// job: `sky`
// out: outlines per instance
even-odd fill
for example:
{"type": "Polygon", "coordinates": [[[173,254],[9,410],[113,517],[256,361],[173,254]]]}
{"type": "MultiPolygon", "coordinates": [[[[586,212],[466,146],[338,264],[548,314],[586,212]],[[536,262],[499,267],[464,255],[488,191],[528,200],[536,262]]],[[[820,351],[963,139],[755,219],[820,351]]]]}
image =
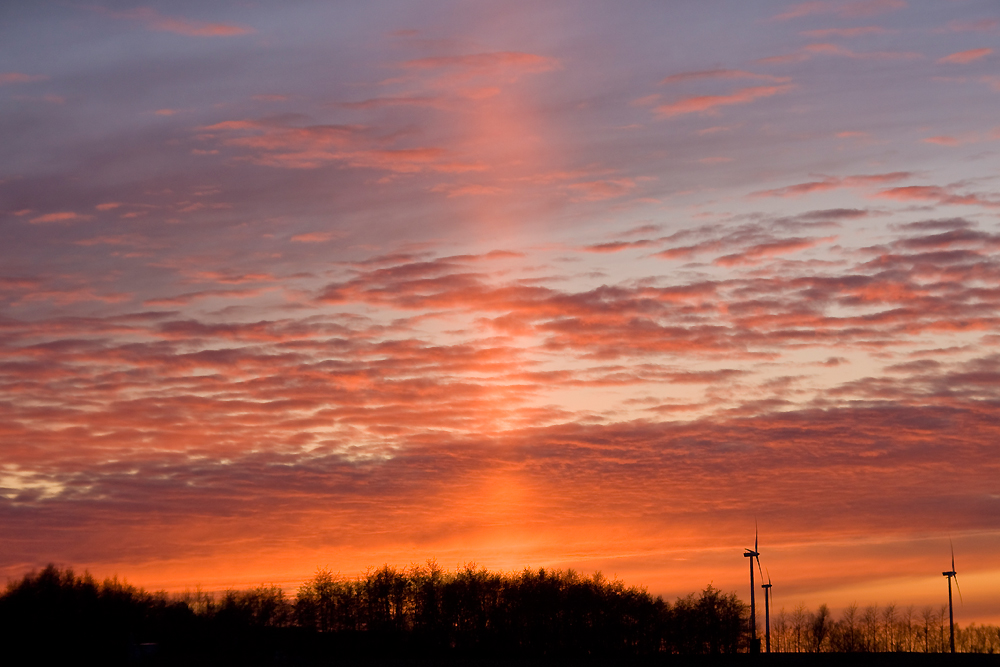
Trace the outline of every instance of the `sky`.
{"type": "Polygon", "coordinates": [[[279,583],[290,591],[321,567],[350,576],[384,563],[569,568],[619,577],[670,599],[712,585],[749,599],[746,548],[759,530],[761,561],[774,583],[775,607],[945,603],[952,544],[963,595],[956,621],[1000,622],[1000,120],[1000,7],[992,0],[517,1],[41,2],[0,5],[0,576],[16,577],[50,562],[167,591],[279,583]]]}

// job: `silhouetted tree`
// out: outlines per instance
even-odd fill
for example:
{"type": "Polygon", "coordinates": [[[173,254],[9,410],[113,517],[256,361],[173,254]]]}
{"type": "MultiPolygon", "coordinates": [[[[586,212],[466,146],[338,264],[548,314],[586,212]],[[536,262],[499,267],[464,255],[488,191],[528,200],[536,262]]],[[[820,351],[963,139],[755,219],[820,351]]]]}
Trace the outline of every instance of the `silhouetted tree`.
{"type": "Polygon", "coordinates": [[[821,604],[817,611],[811,615],[811,625],[810,632],[812,648],[813,652],[819,652],[824,649],[824,645],[830,630],[830,614],[827,605],[821,604]]]}

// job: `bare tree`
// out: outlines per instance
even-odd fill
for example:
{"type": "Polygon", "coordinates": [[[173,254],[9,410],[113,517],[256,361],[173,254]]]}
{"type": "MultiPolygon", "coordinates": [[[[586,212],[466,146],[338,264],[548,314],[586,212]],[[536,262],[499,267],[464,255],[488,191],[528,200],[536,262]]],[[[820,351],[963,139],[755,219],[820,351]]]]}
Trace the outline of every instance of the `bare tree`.
{"type": "Polygon", "coordinates": [[[789,646],[788,636],[789,626],[788,617],[784,607],[782,607],[775,617],[774,623],[772,627],[772,634],[773,650],[776,652],[789,652],[789,646]]]}
{"type": "Polygon", "coordinates": [[[825,641],[830,630],[830,613],[826,604],[821,604],[816,613],[812,615],[811,622],[811,631],[812,647],[813,651],[819,653],[822,649],[825,641]]]}
{"type": "Polygon", "coordinates": [[[921,612],[921,618],[923,622],[923,645],[925,653],[931,653],[931,630],[934,619],[934,613],[932,608],[928,605],[923,608],[921,612]]]}
{"type": "Polygon", "coordinates": [[[915,605],[908,605],[903,613],[903,618],[901,627],[903,638],[901,645],[902,650],[909,652],[914,651],[914,631],[913,620],[915,616],[915,605]]]}
{"type": "Polygon", "coordinates": [[[792,617],[792,627],[794,635],[794,652],[802,652],[803,648],[804,633],[807,617],[806,610],[803,603],[799,603],[793,612],[792,617]]]}
{"type": "Polygon", "coordinates": [[[882,614],[884,643],[884,649],[887,653],[896,651],[896,635],[895,631],[896,617],[896,604],[891,602],[884,607],[882,614]]]}
{"type": "Polygon", "coordinates": [[[879,651],[878,633],[879,627],[879,611],[877,605],[872,604],[865,607],[863,614],[864,644],[864,650],[871,652],[875,652],[879,651]]]}
{"type": "Polygon", "coordinates": [[[859,650],[858,633],[858,618],[858,608],[857,603],[852,603],[843,610],[841,621],[843,629],[843,641],[842,650],[848,652],[854,652],[859,650]]]}

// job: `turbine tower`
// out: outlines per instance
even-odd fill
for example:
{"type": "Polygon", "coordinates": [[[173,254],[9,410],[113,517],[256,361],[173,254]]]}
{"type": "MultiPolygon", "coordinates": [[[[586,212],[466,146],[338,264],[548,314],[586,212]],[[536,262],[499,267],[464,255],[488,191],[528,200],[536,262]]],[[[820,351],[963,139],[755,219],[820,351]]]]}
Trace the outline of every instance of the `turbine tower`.
{"type": "Polygon", "coordinates": [[[942,573],[948,580],[949,617],[950,633],[950,652],[955,654],[955,636],[953,610],[952,588],[951,584],[954,577],[955,585],[961,600],[961,594],[957,579],[957,573],[955,569],[954,554],[953,543],[951,546],[951,570],[942,573]]]}
{"type": "Polygon", "coordinates": [[[743,556],[749,558],[750,580],[750,632],[751,640],[750,649],[751,653],[759,653],[759,641],[756,632],[755,601],[755,591],[753,569],[754,561],[755,557],[759,568],[758,536],[755,524],[755,544],[754,549],[745,548],[743,556]]]}
{"type": "MultiPolygon", "coordinates": [[[[765,631],[766,653],[771,653],[769,614],[770,590],[772,585],[768,571],[768,580],[766,584],[762,584],[760,588],[764,589],[765,599],[765,631]]],[[[759,564],[759,557],[758,559],[758,566],[759,564]]]]}

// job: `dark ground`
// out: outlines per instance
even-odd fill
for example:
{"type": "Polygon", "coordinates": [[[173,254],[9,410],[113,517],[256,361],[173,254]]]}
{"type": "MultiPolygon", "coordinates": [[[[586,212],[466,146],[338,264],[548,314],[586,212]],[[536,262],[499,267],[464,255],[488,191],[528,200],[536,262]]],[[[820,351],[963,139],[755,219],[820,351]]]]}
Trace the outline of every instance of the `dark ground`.
{"type": "Polygon", "coordinates": [[[154,658],[140,659],[131,664],[148,665],[245,665],[249,664],[288,667],[607,667],[611,666],[634,667],[880,667],[1000,667],[1000,655],[971,654],[875,653],[852,653],[848,654],[828,653],[814,654],[801,653],[795,654],[700,656],[667,655],[654,658],[593,660],[589,659],[534,659],[530,660],[448,659],[411,660],[403,659],[333,659],[313,660],[279,656],[259,662],[241,660],[230,662],[217,657],[201,663],[188,659],[178,662],[154,658]]]}

